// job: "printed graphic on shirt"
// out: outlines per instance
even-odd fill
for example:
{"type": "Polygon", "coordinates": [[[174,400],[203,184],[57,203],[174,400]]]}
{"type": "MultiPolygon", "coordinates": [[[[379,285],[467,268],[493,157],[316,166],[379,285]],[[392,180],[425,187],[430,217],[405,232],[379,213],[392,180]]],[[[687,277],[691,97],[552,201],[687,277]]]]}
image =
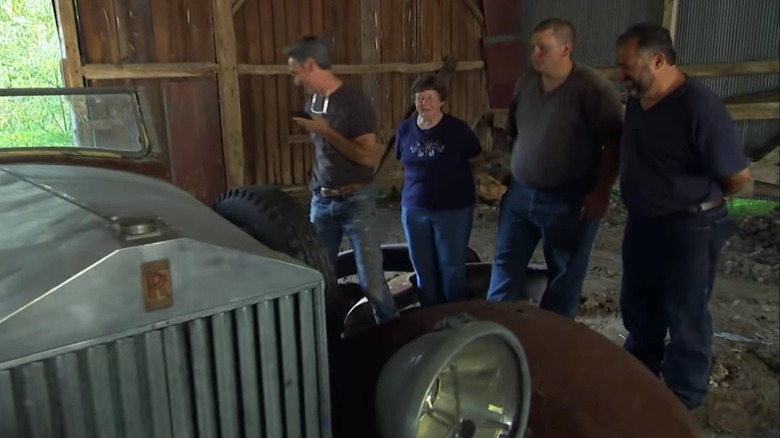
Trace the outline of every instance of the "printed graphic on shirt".
{"type": "Polygon", "coordinates": [[[424,139],[419,139],[410,149],[411,153],[416,155],[421,158],[427,156],[433,158],[437,153],[441,154],[444,149],[444,145],[437,140],[428,141],[424,139]]]}

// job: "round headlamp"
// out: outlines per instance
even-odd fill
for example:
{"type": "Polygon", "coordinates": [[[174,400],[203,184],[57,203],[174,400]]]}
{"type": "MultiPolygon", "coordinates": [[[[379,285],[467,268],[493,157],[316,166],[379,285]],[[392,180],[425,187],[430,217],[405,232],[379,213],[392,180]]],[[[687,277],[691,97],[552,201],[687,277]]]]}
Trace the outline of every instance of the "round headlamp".
{"type": "Polygon", "coordinates": [[[383,438],[512,438],[524,435],[527,424],[530,405],[530,376],[524,350],[515,336],[502,325],[489,321],[475,320],[464,314],[441,322],[433,330],[405,345],[393,355],[383,368],[378,381],[376,403],[378,426],[383,438]]]}

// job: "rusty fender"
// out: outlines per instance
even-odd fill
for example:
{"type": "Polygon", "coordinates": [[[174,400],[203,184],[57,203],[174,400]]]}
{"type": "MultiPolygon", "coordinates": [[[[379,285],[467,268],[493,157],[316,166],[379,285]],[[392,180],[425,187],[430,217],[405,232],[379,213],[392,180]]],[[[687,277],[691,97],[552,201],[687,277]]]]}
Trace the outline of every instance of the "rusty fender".
{"type": "Polygon", "coordinates": [[[375,386],[383,365],[402,345],[429,331],[439,320],[465,312],[475,318],[495,321],[507,327],[518,337],[527,355],[532,381],[532,401],[529,423],[533,438],[547,437],[620,438],[696,437],[696,429],[689,413],[660,380],[623,349],[598,333],[581,324],[527,304],[469,301],[404,312],[398,320],[357,332],[338,343],[332,369],[333,412],[335,436],[380,436],[373,426],[375,386]]]}

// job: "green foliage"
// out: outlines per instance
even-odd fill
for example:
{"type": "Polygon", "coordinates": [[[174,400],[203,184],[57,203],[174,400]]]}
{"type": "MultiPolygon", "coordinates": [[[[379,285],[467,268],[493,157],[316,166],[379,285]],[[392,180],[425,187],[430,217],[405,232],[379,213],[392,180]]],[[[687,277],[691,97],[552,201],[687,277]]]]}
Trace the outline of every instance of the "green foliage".
{"type": "Polygon", "coordinates": [[[775,201],[737,198],[730,198],[727,204],[732,217],[739,218],[753,216],[762,216],[770,214],[774,210],[780,209],[780,203],[775,201]]]}
{"type": "MultiPolygon", "coordinates": [[[[58,88],[63,86],[60,65],[61,56],[59,39],[51,0],[0,0],[0,88],[58,88]]],[[[73,146],[69,108],[62,96],[50,97],[0,97],[0,147],[45,146],[73,146]]]]}

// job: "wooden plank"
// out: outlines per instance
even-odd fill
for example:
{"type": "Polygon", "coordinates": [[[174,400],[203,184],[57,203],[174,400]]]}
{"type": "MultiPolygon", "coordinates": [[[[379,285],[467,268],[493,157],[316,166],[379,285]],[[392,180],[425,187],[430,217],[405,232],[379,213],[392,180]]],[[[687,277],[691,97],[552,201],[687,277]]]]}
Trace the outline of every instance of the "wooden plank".
{"type": "MultiPolygon", "coordinates": [[[[277,104],[277,78],[272,76],[263,77],[264,129],[266,152],[265,162],[267,167],[268,184],[281,184],[281,171],[280,167],[278,127],[279,119],[277,104]]],[[[275,64],[276,55],[273,26],[273,17],[270,12],[272,8],[273,0],[259,0],[258,13],[257,19],[261,33],[261,59],[264,64],[275,64]]],[[[286,74],[290,74],[288,68],[286,74]]]]}
{"type": "Polygon", "coordinates": [[[484,28],[485,24],[485,19],[481,7],[477,5],[477,3],[473,0],[461,0],[471,15],[477,23],[479,23],[480,27],[484,28]]]}
{"type": "Polygon", "coordinates": [[[431,20],[430,24],[431,40],[431,59],[434,61],[441,60],[443,55],[442,52],[442,41],[440,37],[442,25],[442,3],[452,0],[429,0],[431,4],[431,20]]]}
{"type": "MultiPolygon", "coordinates": [[[[246,131],[251,131],[253,140],[248,146],[252,159],[250,167],[254,168],[253,184],[267,184],[269,180],[266,151],[267,146],[265,136],[266,122],[263,84],[264,78],[256,76],[243,77],[248,80],[249,88],[246,94],[251,113],[244,119],[249,121],[243,125],[246,131]]],[[[246,32],[246,60],[251,63],[262,63],[261,31],[258,25],[259,19],[259,5],[257,0],[249,0],[242,8],[244,25],[246,32]]]]}
{"type": "MultiPolygon", "coordinates": [[[[415,74],[436,71],[442,67],[443,62],[437,61],[435,62],[425,62],[417,63],[395,62],[375,64],[360,64],[356,65],[342,64],[333,65],[333,72],[337,74],[346,75],[356,75],[372,73],[396,73],[415,74]]],[[[285,65],[238,65],[238,74],[257,75],[289,75],[289,68],[285,65]]],[[[476,60],[474,61],[464,61],[458,63],[457,71],[481,70],[484,66],[483,60],[476,60]]]]}
{"type": "MultiPolygon", "coordinates": [[[[217,60],[216,51],[216,40],[211,34],[214,24],[213,17],[216,13],[213,2],[185,0],[183,7],[183,13],[179,18],[184,31],[180,34],[184,41],[184,51],[181,59],[190,62],[213,62],[217,60]]],[[[225,20],[225,23],[230,23],[232,41],[236,41],[235,32],[235,26],[232,16],[232,4],[230,14],[230,20],[225,20]]],[[[236,44],[230,47],[232,52],[236,53],[236,44]]]]}
{"type": "MultiPolygon", "coordinates": [[[[309,2],[307,0],[285,0],[286,10],[286,24],[285,28],[286,32],[285,42],[292,42],[299,38],[301,34],[301,21],[309,21],[310,17],[301,15],[301,4],[309,2]]],[[[288,96],[286,100],[287,105],[287,111],[286,124],[279,129],[282,135],[289,136],[290,133],[301,129],[299,125],[292,120],[292,111],[296,108],[302,108],[303,104],[303,97],[299,89],[294,82],[288,75],[286,81],[288,96]]],[[[298,185],[305,184],[302,149],[302,145],[297,144],[286,147],[282,144],[282,150],[288,151],[289,157],[288,169],[287,171],[290,175],[290,182],[284,185],[298,185]]]]}
{"type": "Polygon", "coordinates": [[[731,96],[723,99],[724,104],[751,103],[757,103],[776,102],[778,99],[778,90],[774,90],[757,92],[731,96]]]}
{"type": "Polygon", "coordinates": [[[121,63],[139,63],[154,62],[153,39],[149,37],[153,34],[150,0],[127,0],[121,4],[125,7],[117,8],[117,23],[119,39],[119,55],[121,63]]]}
{"type": "MultiPolygon", "coordinates": [[[[176,61],[173,52],[172,45],[172,41],[169,23],[169,19],[172,9],[171,3],[166,1],[152,1],[150,5],[153,29],[153,40],[155,55],[155,60],[160,63],[171,63],[176,61]]],[[[214,64],[214,72],[216,72],[216,64],[214,64]]]]}
{"type": "MultiPolygon", "coordinates": [[[[286,137],[290,131],[292,122],[290,115],[289,85],[288,81],[290,77],[288,69],[288,74],[277,78],[277,90],[278,96],[277,107],[279,118],[276,125],[279,141],[275,146],[278,151],[278,165],[281,179],[277,182],[284,185],[292,185],[291,150],[286,145],[286,137]]],[[[283,49],[288,44],[287,24],[286,20],[288,16],[286,10],[291,6],[291,2],[285,1],[274,1],[270,12],[273,19],[273,33],[275,53],[275,62],[286,64],[287,60],[283,49]]],[[[274,128],[269,126],[270,130],[274,128]]]]}
{"type": "MultiPolygon", "coordinates": [[[[350,64],[356,64],[361,63],[361,47],[362,43],[361,38],[361,2],[364,0],[347,0],[346,2],[342,0],[342,4],[345,9],[346,22],[344,24],[344,33],[346,49],[346,57],[344,62],[350,64]]],[[[355,79],[354,85],[360,88],[360,78],[347,78],[347,80],[355,79]]]]}
{"type": "MultiPolygon", "coordinates": [[[[305,0],[300,2],[301,26],[300,30],[302,35],[312,35],[316,26],[314,22],[318,19],[321,20],[321,2],[319,6],[320,10],[320,16],[315,18],[315,4],[319,1],[309,1],[305,0]]],[[[311,177],[313,152],[313,148],[308,145],[301,145],[299,151],[303,169],[303,178],[304,184],[308,183],[311,177]]],[[[299,90],[298,96],[305,99],[304,93],[299,90]]],[[[298,127],[300,132],[305,133],[304,129],[298,127]]]]}
{"type": "Polygon", "coordinates": [[[166,86],[167,99],[166,112],[169,118],[168,135],[171,139],[170,146],[171,155],[179,159],[172,160],[171,169],[173,182],[209,206],[226,189],[226,167],[223,162],[223,155],[220,144],[219,110],[211,103],[217,101],[217,87],[213,78],[204,78],[199,80],[170,82],[166,86]]]}
{"type": "Polygon", "coordinates": [[[662,26],[668,29],[670,33],[673,42],[675,39],[678,23],[679,0],[663,0],[663,11],[662,26]]]}
{"type": "Polygon", "coordinates": [[[84,81],[82,67],[81,54],[79,44],[78,28],[73,0],[56,0],[54,5],[61,44],[61,53],[65,55],[62,62],[63,78],[66,87],[84,87],[84,81]]]}
{"type": "Polygon", "coordinates": [[[218,72],[218,64],[211,62],[195,62],[191,63],[148,63],[126,64],[87,64],[83,66],[83,74],[86,79],[93,80],[129,79],[152,78],[179,78],[200,77],[212,75],[218,72]]]}
{"type": "MultiPolygon", "coordinates": [[[[688,65],[680,66],[681,70],[690,76],[697,77],[732,76],[736,76],[766,74],[780,74],[780,61],[775,60],[761,60],[735,63],[688,65]]],[[[619,69],[611,67],[599,68],[599,70],[611,79],[620,79],[619,69]]]]}
{"type": "MultiPolygon", "coordinates": [[[[769,102],[765,103],[731,104],[724,105],[734,121],[745,120],[761,120],[780,119],[780,102],[769,102]]],[[[494,108],[486,112],[493,117],[493,127],[502,128],[505,124],[508,110],[503,108],[494,108]]]]}
{"type": "Polygon", "coordinates": [[[233,14],[236,14],[242,7],[246,1],[247,0],[234,0],[231,9],[233,14]]]}
{"type": "Polygon", "coordinates": [[[324,12],[323,7],[324,9],[323,0],[310,0],[311,10],[311,32],[316,35],[321,35],[325,27],[324,12]]]}
{"type": "Polygon", "coordinates": [[[770,102],[766,103],[731,104],[725,106],[734,120],[757,120],[780,119],[780,102],[770,102]]]}
{"type": "MultiPolygon", "coordinates": [[[[360,52],[361,63],[366,64],[373,64],[381,62],[381,52],[379,36],[380,30],[379,22],[380,6],[380,0],[360,0],[360,39],[361,43],[360,52]]],[[[361,87],[371,101],[372,105],[377,110],[377,117],[382,121],[382,111],[379,78],[378,74],[374,73],[370,73],[361,76],[361,87]]]]}
{"type": "Polygon", "coordinates": [[[214,36],[218,66],[218,79],[220,114],[222,133],[223,152],[225,163],[227,187],[232,189],[246,184],[241,118],[241,106],[238,85],[238,77],[236,67],[236,44],[232,11],[230,0],[213,0],[213,18],[214,36]]]}

